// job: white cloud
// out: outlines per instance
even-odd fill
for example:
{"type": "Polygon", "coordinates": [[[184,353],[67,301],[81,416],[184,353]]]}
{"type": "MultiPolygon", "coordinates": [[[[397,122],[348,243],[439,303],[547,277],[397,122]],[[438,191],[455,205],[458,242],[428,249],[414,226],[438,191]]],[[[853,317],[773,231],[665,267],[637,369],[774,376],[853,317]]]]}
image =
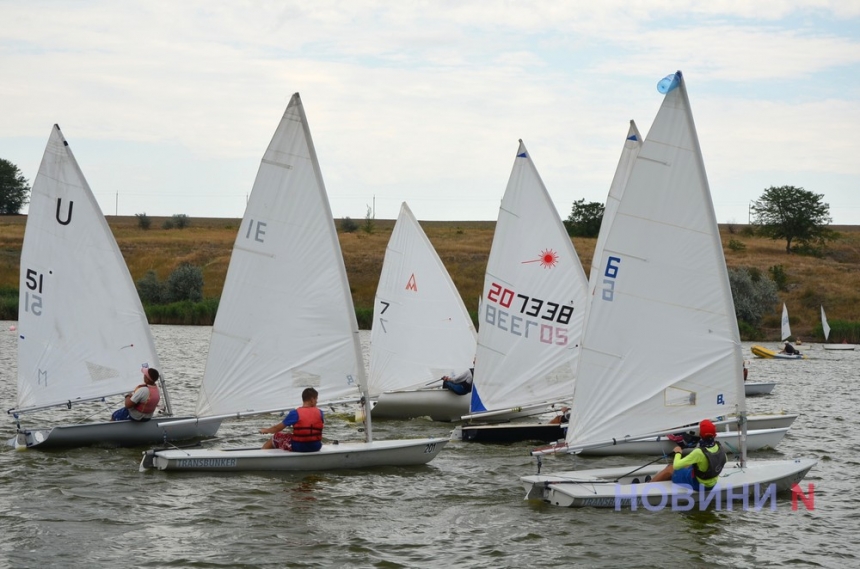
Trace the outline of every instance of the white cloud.
{"type": "MultiPolygon", "coordinates": [[[[123,189],[130,213],[173,214],[238,216],[263,151],[292,92],[301,91],[336,215],[360,216],[376,194],[379,215],[394,218],[403,199],[415,201],[415,214],[424,219],[495,218],[519,138],[523,138],[563,216],[575,199],[604,200],[630,118],[646,132],[661,100],[653,86],[661,76],[682,68],[686,76],[711,182],[732,181],[736,196],[727,191],[725,203],[745,204],[762,190],[736,183],[739,175],[761,181],[774,171],[806,178],[841,176],[857,181],[852,135],[858,124],[860,9],[851,2],[806,1],[718,2],[621,1],[595,2],[385,2],[377,1],[339,2],[31,2],[0,4],[0,17],[16,24],[0,29],[0,56],[5,64],[0,94],[6,109],[0,130],[0,154],[34,175],[51,123],[60,122],[100,200],[123,189]]],[[[845,223],[860,223],[860,210],[848,211],[845,223]]]]}

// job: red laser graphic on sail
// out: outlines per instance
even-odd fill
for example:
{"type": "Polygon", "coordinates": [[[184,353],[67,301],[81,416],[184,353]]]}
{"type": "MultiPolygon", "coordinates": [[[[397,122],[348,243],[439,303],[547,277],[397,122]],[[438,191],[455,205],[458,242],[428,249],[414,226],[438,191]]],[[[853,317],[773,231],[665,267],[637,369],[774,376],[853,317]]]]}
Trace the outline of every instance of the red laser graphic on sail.
{"type": "Polygon", "coordinates": [[[539,262],[542,268],[549,269],[555,267],[558,263],[559,256],[553,249],[546,249],[542,251],[537,259],[530,260],[521,262],[524,264],[529,263],[539,262]]]}

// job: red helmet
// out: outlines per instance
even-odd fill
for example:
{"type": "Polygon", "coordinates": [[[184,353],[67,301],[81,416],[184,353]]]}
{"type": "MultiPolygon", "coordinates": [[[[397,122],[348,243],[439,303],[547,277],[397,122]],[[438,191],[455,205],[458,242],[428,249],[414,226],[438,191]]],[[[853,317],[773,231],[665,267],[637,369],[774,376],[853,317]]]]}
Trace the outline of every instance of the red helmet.
{"type": "Polygon", "coordinates": [[[711,420],[705,419],[700,422],[699,427],[700,436],[703,438],[714,438],[716,435],[716,430],[715,426],[711,420]]]}

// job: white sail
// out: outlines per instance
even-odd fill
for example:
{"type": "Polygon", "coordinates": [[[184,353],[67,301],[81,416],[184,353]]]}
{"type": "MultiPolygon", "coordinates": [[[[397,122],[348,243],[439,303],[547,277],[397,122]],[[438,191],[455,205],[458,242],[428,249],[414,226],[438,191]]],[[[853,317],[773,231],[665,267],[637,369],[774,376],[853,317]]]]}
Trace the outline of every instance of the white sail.
{"type": "MultiPolygon", "coordinates": [[[[606,202],[599,232],[595,248],[595,254],[602,253],[606,239],[615,216],[626,185],[642,144],[642,138],[633,120],[631,120],[620,158],[612,181],[606,202]]],[[[593,296],[595,289],[600,281],[599,269],[602,265],[600,259],[594,258],[591,265],[588,282],[589,286],[589,299],[593,296]]]]}
{"type": "Polygon", "coordinates": [[[21,257],[18,335],[18,409],[50,406],[127,392],[140,382],[142,364],[160,368],[147,320],[126,264],[107,223],[59,127],[54,125],[39,170],[33,184],[21,257]]]}
{"type": "Polygon", "coordinates": [[[418,388],[445,375],[452,375],[472,367],[476,348],[476,332],[460,295],[441,260],[407,204],[403,203],[387,247],[376,295],[371,340],[371,355],[368,391],[371,396],[376,396],[385,391],[418,388]]]}
{"type": "Polygon", "coordinates": [[[355,314],[334,222],[301,100],[297,92],[292,98],[262,160],[235,244],[213,330],[207,364],[197,404],[197,415],[256,411],[300,405],[303,388],[316,387],[321,402],[357,395],[364,375],[355,314]]]}
{"type": "Polygon", "coordinates": [[[573,379],[573,363],[578,355],[585,314],[587,283],[585,274],[575,250],[544,185],[524,145],[521,140],[502,202],[486,271],[479,324],[478,347],[470,412],[477,413],[563,399],[570,396],[573,379]]]}
{"type": "Polygon", "coordinates": [[[821,319],[822,327],[824,335],[826,341],[829,339],[830,327],[827,321],[826,315],[822,304],[821,309],[821,319]]]}
{"type": "Polygon", "coordinates": [[[784,302],[783,307],[781,321],[781,340],[787,340],[791,336],[791,332],[788,313],[786,306],[784,302]]]}
{"type": "Polygon", "coordinates": [[[575,389],[567,442],[572,448],[667,430],[705,418],[745,411],[742,353],[722,247],[701,154],[683,79],[678,73],[637,156],[602,247],[594,256],[599,273],[584,333],[575,389]]]}

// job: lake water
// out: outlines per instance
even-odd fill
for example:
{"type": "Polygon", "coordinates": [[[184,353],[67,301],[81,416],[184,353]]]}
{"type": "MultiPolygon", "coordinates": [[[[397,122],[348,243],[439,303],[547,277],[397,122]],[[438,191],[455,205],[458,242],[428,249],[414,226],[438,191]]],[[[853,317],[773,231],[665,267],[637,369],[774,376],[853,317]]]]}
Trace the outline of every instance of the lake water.
{"type": "MultiPolygon", "coordinates": [[[[780,496],[776,511],[626,511],[565,509],[524,500],[518,477],[536,472],[530,444],[500,446],[451,442],[429,466],[318,473],[254,473],[232,474],[137,472],[141,449],[79,449],[61,452],[0,450],[0,566],[7,567],[473,567],[714,567],[860,566],[860,502],[851,470],[860,462],[852,450],[860,441],[860,396],[857,389],[860,352],[827,352],[817,345],[807,345],[805,362],[752,359],[749,381],[779,381],[772,395],[747,399],[750,413],[794,411],[802,413],[777,450],[752,454],[752,458],[814,457],[820,460],[800,486],[814,485],[814,511],[802,504],[794,511],[790,495],[780,496]]],[[[153,326],[154,334],[176,412],[191,413],[195,403],[195,387],[203,373],[211,328],[207,327],[153,326]]],[[[15,405],[16,335],[8,330],[12,322],[0,322],[0,403],[4,410],[15,405]]],[[[452,426],[416,420],[374,422],[375,439],[447,435],[452,426]]],[[[255,430],[278,419],[269,417],[224,423],[215,445],[260,444],[265,440],[255,430]]],[[[120,400],[104,406],[54,410],[51,414],[63,422],[80,421],[91,415],[106,419],[120,400]]],[[[328,416],[326,436],[342,440],[363,438],[356,424],[343,416],[328,416]]],[[[578,460],[591,467],[645,463],[641,457],[578,460]]],[[[572,456],[544,458],[544,473],[571,466],[572,456]]],[[[0,439],[12,437],[15,419],[8,415],[0,439]]],[[[36,424],[35,416],[24,415],[25,423],[36,424]]]]}

